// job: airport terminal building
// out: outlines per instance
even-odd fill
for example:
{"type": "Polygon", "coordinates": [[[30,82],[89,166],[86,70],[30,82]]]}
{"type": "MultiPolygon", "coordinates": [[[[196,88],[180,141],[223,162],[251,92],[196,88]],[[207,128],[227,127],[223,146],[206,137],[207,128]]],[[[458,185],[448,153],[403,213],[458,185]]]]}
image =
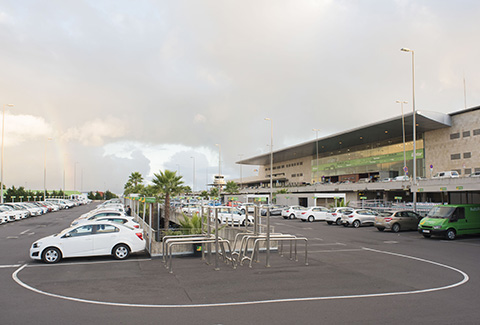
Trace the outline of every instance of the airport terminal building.
{"type": "Polygon", "coordinates": [[[416,112],[416,136],[413,138],[413,112],[405,115],[320,138],[273,152],[273,167],[270,166],[270,153],[241,160],[238,164],[259,166],[259,175],[248,179],[236,180],[242,189],[242,193],[266,193],[270,191],[270,178],[272,174],[273,189],[288,188],[290,193],[315,192],[337,192],[348,188],[349,198],[354,200],[360,195],[370,198],[392,199],[399,196],[407,200],[412,191],[420,195],[420,201],[451,201],[460,193],[465,192],[457,200],[470,202],[480,200],[480,178],[468,177],[475,172],[480,172],[480,106],[447,114],[420,110],[416,112]],[[412,175],[414,168],[414,146],[415,148],[416,173],[419,178],[416,183],[401,181],[393,185],[388,182],[398,176],[412,175]],[[432,179],[433,175],[442,171],[457,171],[461,178],[456,180],[444,180],[432,179]],[[455,194],[450,192],[449,183],[455,186],[455,194]]]}

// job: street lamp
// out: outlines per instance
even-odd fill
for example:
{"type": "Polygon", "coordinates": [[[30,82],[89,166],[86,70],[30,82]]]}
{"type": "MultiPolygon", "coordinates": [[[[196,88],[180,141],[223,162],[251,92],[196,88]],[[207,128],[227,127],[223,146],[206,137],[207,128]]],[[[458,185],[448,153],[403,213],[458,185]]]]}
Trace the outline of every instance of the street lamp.
{"type": "Polygon", "coordinates": [[[76,167],[79,162],[75,162],[74,165],[74,182],[73,191],[76,191],[76,167]]]}
{"type": "Polygon", "coordinates": [[[193,159],[193,183],[192,192],[194,192],[195,188],[195,157],[191,156],[193,157],[189,157],[193,159]]]}
{"type": "MultiPolygon", "coordinates": [[[[242,169],[242,165],[240,162],[239,166],[240,164],[240,189],[242,189],[243,185],[242,169]]],[[[237,155],[241,158],[239,159],[242,159],[243,155],[244,154],[239,154],[237,155]]]]}
{"type": "Polygon", "coordinates": [[[4,142],[5,116],[5,110],[6,106],[11,107],[15,106],[12,104],[4,104],[3,109],[2,128],[2,132],[1,151],[1,175],[0,186],[1,188],[0,192],[1,197],[0,199],[0,203],[4,203],[3,191],[4,183],[3,177],[4,159],[4,142]]]}
{"type": "Polygon", "coordinates": [[[47,151],[47,147],[48,141],[52,140],[52,138],[47,138],[45,142],[44,160],[44,201],[46,198],[46,165],[47,151]]]}
{"type": "Polygon", "coordinates": [[[405,139],[405,132],[404,115],[403,104],[407,104],[408,103],[407,101],[403,101],[397,100],[396,103],[400,103],[401,104],[402,120],[402,126],[403,140],[403,144],[404,162],[404,175],[406,175],[406,158],[405,139]]]}
{"type": "MultiPolygon", "coordinates": [[[[273,121],[269,118],[265,118],[265,120],[270,121],[270,131],[271,135],[270,148],[270,200],[269,204],[273,204],[273,121]]],[[[267,216],[267,230],[266,251],[267,255],[266,256],[266,267],[270,267],[269,261],[270,255],[270,210],[268,207],[267,216]]]]}
{"type": "Polygon", "coordinates": [[[319,157],[318,152],[318,131],[320,131],[320,129],[315,129],[315,128],[311,130],[315,132],[316,132],[316,172],[315,183],[317,182],[318,176],[318,161],[319,157]]]}
{"type": "Polygon", "coordinates": [[[417,178],[416,169],[416,119],[415,96],[415,72],[414,51],[407,48],[402,48],[401,51],[406,52],[412,52],[412,95],[413,117],[413,176],[412,183],[413,202],[413,208],[416,213],[416,204],[417,198],[416,187],[414,190],[413,186],[416,186],[416,176],[417,178]]]}

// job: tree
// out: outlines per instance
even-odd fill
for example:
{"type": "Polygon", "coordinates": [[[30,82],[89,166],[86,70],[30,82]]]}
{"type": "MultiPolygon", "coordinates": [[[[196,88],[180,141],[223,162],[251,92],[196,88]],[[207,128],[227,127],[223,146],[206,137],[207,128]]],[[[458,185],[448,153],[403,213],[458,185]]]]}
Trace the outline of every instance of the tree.
{"type": "Polygon", "coordinates": [[[207,200],[209,199],[209,195],[208,191],[205,190],[201,192],[200,195],[202,198],[207,200]]]}
{"type": "Polygon", "coordinates": [[[219,189],[216,187],[212,187],[210,191],[210,197],[218,197],[219,195],[219,189]]]}
{"type": "Polygon", "coordinates": [[[228,181],[226,184],[225,190],[224,191],[229,194],[231,194],[238,193],[239,191],[238,184],[233,181],[228,181]]]}
{"type": "Polygon", "coordinates": [[[130,182],[135,187],[139,184],[143,183],[143,176],[138,172],[132,172],[130,176],[129,177],[128,182],[130,182]]]}
{"type": "Polygon", "coordinates": [[[154,173],[154,177],[152,181],[155,185],[160,193],[164,194],[165,200],[165,214],[164,229],[168,230],[169,225],[170,213],[170,197],[181,193],[183,189],[183,185],[182,176],[177,176],[175,171],[165,170],[164,172],[160,171],[160,174],[154,173]]]}

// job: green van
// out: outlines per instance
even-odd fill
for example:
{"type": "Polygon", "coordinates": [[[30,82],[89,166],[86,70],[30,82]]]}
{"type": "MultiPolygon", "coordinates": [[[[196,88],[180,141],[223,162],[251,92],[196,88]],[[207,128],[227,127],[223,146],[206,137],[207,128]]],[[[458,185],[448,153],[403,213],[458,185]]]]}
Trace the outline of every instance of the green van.
{"type": "Polygon", "coordinates": [[[436,206],[430,211],[426,217],[421,220],[418,226],[418,232],[428,239],[433,235],[440,236],[444,236],[451,241],[459,235],[470,234],[480,234],[480,204],[460,204],[458,205],[442,205],[436,206]]]}

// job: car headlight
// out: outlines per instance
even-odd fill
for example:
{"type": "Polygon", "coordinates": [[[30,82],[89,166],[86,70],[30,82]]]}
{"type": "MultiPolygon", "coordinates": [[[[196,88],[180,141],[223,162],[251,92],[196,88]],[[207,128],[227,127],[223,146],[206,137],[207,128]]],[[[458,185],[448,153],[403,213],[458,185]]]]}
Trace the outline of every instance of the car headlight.
{"type": "Polygon", "coordinates": [[[433,226],[433,229],[440,229],[443,227],[440,225],[436,225],[438,226],[433,226]]]}
{"type": "Polygon", "coordinates": [[[33,244],[32,247],[35,248],[39,248],[41,244],[41,242],[37,242],[33,244]]]}

